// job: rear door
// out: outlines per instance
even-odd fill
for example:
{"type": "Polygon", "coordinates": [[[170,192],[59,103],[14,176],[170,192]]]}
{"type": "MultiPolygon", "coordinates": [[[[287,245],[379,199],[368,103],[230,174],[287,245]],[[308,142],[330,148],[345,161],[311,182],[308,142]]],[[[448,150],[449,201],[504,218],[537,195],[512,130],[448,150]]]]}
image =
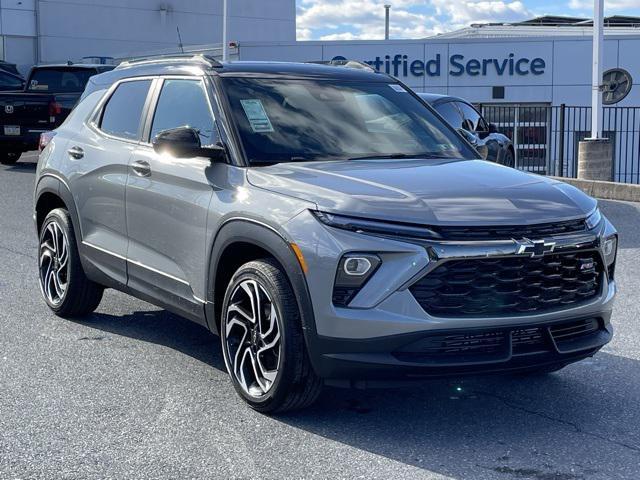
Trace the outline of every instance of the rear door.
{"type": "Polygon", "coordinates": [[[71,186],[79,213],[84,246],[88,257],[104,274],[126,285],[126,256],[128,243],[125,216],[125,191],[130,157],[140,140],[142,121],[152,83],[152,79],[137,79],[123,81],[113,86],[86,127],[67,143],[71,186]]]}
{"type": "Polygon", "coordinates": [[[173,77],[160,80],[156,102],[148,117],[144,141],[134,149],[128,176],[126,214],[129,237],[128,260],[129,286],[136,290],[177,308],[192,318],[202,316],[206,262],[205,240],[207,215],[214,188],[211,179],[218,165],[212,165],[210,159],[200,157],[177,159],[166,153],[160,155],[154,151],[151,142],[160,131],[183,126],[198,129],[203,147],[218,142],[218,135],[204,79],[189,77],[173,77]]]}

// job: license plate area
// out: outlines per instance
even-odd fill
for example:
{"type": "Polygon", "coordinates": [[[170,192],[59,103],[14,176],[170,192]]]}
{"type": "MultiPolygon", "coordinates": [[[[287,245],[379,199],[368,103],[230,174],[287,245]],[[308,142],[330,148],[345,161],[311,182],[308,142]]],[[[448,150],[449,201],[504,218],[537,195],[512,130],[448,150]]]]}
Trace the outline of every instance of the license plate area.
{"type": "Polygon", "coordinates": [[[4,135],[11,136],[17,136],[21,134],[20,126],[4,126],[4,135]]]}

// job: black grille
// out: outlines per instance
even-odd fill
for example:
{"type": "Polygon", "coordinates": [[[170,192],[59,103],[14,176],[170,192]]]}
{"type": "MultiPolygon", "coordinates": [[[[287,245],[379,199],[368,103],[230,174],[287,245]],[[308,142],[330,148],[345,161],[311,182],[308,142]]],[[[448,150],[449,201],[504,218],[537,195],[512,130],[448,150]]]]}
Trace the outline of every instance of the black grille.
{"type": "Polygon", "coordinates": [[[588,350],[607,342],[606,333],[599,318],[587,318],[548,325],[525,327],[475,329],[467,332],[430,334],[419,340],[410,343],[395,350],[392,354],[401,361],[427,363],[435,365],[448,365],[470,363],[504,362],[513,357],[527,357],[533,355],[554,355],[588,350]]]}
{"type": "Polygon", "coordinates": [[[358,291],[358,288],[346,287],[334,287],[332,298],[333,305],[345,307],[355,295],[358,291]]]}
{"type": "Polygon", "coordinates": [[[590,319],[585,319],[570,323],[550,327],[550,332],[555,342],[559,344],[580,339],[589,335],[598,330],[599,326],[598,319],[594,318],[590,319]]]}
{"type": "Polygon", "coordinates": [[[527,238],[531,239],[542,238],[555,235],[559,235],[582,232],[586,230],[586,224],[584,219],[568,221],[520,226],[442,226],[436,228],[437,232],[441,234],[444,239],[451,240],[487,240],[520,238],[527,238]]]}
{"type": "Polygon", "coordinates": [[[507,257],[448,261],[438,267],[410,287],[410,291],[425,311],[432,315],[444,317],[509,316],[537,313],[557,308],[570,307],[599,295],[602,267],[597,251],[549,254],[541,257],[507,257]]]}

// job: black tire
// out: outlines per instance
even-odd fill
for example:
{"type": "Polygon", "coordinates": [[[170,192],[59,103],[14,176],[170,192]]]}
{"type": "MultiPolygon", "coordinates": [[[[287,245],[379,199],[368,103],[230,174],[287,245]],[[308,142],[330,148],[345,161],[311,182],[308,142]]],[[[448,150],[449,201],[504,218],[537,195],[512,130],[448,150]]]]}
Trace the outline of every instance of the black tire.
{"type": "MultiPolygon", "coordinates": [[[[303,408],[312,404],[321,392],[323,383],[313,370],[306,350],[299,307],[286,275],[279,264],[271,259],[262,259],[244,264],[236,271],[228,285],[223,302],[220,335],[225,363],[235,390],[246,403],[255,410],[265,413],[280,412],[303,408]],[[229,311],[231,297],[248,281],[253,281],[268,294],[268,304],[274,307],[277,315],[276,323],[280,333],[280,341],[277,372],[268,390],[257,397],[246,392],[234,373],[233,362],[229,353],[234,345],[228,343],[227,323],[232,316],[229,311]]],[[[236,352],[243,348],[237,345],[243,342],[236,342],[236,352]]]]}
{"type": "Polygon", "coordinates": [[[0,164],[7,165],[12,165],[16,163],[19,159],[21,155],[21,152],[9,151],[8,152],[4,151],[0,153],[0,164]]]}
{"type": "Polygon", "coordinates": [[[514,153],[512,149],[508,148],[505,152],[502,163],[504,165],[511,168],[515,167],[515,162],[514,153]]]}
{"type": "Polygon", "coordinates": [[[84,316],[94,311],[98,306],[102,298],[104,288],[87,278],[81,264],[73,227],[69,214],[65,209],[57,208],[48,213],[43,222],[39,235],[40,242],[39,259],[40,285],[44,300],[52,311],[58,316],[70,318],[84,316]],[[66,286],[64,292],[55,299],[50,299],[46,292],[43,253],[43,244],[46,240],[47,230],[50,226],[54,229],[58,226],[67,243],[67,250],[66,271],[64,276],[66,280],[66,286]]]}

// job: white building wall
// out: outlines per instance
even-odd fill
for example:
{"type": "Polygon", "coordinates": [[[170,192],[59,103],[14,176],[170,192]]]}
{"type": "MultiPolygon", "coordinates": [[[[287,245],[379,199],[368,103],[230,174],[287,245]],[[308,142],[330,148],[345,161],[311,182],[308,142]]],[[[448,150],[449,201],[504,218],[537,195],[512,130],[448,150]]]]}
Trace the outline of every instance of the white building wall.
{"type": "MultiPolygon", "coordinates": [[[[374,61],[378,56],[382,61],[387,54],[392,60],[395,55],[406,56],[409,67],[406,75],[401,65],[397,76],[408,85],[416,90],[460,96],[477,103],[545,103],[555,105],[563,104],[581,106],[590,105],[591,93],[591,51],[592,45],[590,37],[560,37],[556,38],[519,38],[383,41],[296,42],[259,43],[245,42],[240,45],[240,60],[276,60],[291,61],[330,60],[336,56],[365,61],[374,61]],[[514,61],[525,58],[530,61],[521,64],[521,70],[529,69],[526,74],[509,73],[508,69],[500,75],[493,64],[488,64],[486,72],[479,71],[477,75],[469,75],[466,70],[460,75],[451,74],[459,70],[450,61],[456,55],[462,55],[464,64],[470,60],[477,60],[482,67],[482,61],[496,59],[500,64],[512,54],[514,61]],[[431,75],[415,75],[411,73],[410,64],[418,59],[421,63],[432,62],[440,59],[439,70],[433,70],[431,75]],[[493,99],[492,86],[505,86],[505,99],[493,99]],[[535,70],[540,74],[532,74],[530,69],[532,60],[537,58],[544,62],[544,68],[535,70]]],[[[605,42],[604,69],[623,67],[630,72],[636,83],[627,97],[616,106],[640,106],[640,35],[619,37],[608,36],[605,42]]]]}
{"type": "MultiPolygon", "coordinates": [[[[4,56],[5,60],[29,66],[38,60],[43,63],[77,60],[85,56],[132,56],[155,50],[172,48],[177,49],[178,39],[176,28],[180,27],[183,45],[220,43],[222,35],[222,0],[0,0],[0,36],[38,39],[32,58],[25,60],[24,49],[9,48],[5,40],[4,56]]],[[[229,0],[229,40],[254,42],[271,41],[295,41],[295,0],[229,0]]]]}

